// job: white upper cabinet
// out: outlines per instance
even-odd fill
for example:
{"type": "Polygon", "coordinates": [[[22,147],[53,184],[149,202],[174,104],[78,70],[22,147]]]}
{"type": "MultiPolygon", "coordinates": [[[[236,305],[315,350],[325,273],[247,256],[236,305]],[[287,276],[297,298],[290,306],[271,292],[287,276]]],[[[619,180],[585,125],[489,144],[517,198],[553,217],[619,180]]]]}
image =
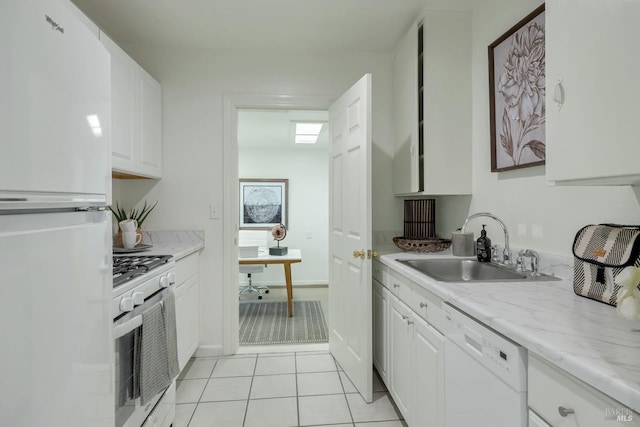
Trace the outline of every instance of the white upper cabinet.
{"type": "Polygon", "coordinates": [[[130,176],[138,176],[152,178],[162,178],[162,142],[161,85],[143,69],[105,34],[101,32],[100,39],[111,54],[112,96],[112,166],[114,177],[123,178],[130,176]]]}
{"type": "Polygon", "coordinates": [[[640,56],[635,54],[640,36],[637,27],[640,16],[640,0],[605,2],[598,0],[548,0],[546,6],[547,153],[546,168],[547,179],[558,184],[589,185],[616,185],[640,183],[640,145],[637,140],[640,130],[638,99],[640,95],[640,56]]]}
{"type": "Polygon", "coordinates": [[[449,195],[471,194],[471,14],[460,12],[425,11],[422,16],[408,31],[396,48],[393,61],[393,110],[394,132],[393,190],[396,195],[449,195]]]}

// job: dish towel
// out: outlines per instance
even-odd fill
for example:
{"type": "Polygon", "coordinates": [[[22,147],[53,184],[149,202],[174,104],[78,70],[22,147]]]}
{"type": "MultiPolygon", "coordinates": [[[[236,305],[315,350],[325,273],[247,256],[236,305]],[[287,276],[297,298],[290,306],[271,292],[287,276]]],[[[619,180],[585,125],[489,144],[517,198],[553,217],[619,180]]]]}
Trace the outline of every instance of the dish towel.
{"type": "Polygon", "coordinates": [[[167,341],[161,301],[146,310],[142,315],[141,340],[140,369],[139,375],[140,381],[140,392],[141,404],[144,405],[165,389],[171,383],[167,367],[168,365],[167,341]]]}
{"type": "Polygon", "coordinates": [[[168,367],[169,375],[172,381],[179,375],[179,368],[177,346],[177,339],[175,307],[175,296],[171,288],[163,300],[163,309],[165,328],[167,340],[168,367]]]}
{"type": "Polygon", "coordinates": [[[144,405],[150,401],[157,395],[166,389],[173,381],[179,372],[177,353],[177,341],[175,317],[175,296],[170,288],[165,294],[162,300],[143,312],[140,342],[140,357],[139,384],[141,404],[144,405]]]}

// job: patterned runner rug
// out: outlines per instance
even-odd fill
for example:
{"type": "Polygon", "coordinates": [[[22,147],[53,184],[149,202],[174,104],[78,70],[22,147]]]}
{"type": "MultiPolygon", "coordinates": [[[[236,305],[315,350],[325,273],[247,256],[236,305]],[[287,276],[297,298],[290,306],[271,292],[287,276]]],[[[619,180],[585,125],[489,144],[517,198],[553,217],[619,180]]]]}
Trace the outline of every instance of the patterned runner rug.
{"type": "Polygon", "coordinates": [[[292,301],[293,307],[293,317],[289,318],[288,313],[287,302],[272,302],[252,301],[246,302],[239,302],[239,341],[241,345],[284,344],[311,343],[321,343],[328,342],[328,329],[320,301],[292,301]]]}

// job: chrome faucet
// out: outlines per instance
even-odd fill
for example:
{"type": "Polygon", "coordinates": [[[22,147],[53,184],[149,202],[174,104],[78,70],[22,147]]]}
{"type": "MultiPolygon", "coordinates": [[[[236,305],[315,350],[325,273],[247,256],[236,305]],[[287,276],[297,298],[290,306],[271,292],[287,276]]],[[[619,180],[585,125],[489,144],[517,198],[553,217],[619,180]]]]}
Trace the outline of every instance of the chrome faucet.
{"type": "Polygon", "coordinates": [[[507,265],[511,265],[511,251],[509,245],[509,234],[504,222],[494,215],[490,213],[485,212],[481,212],[470,215],[465,221],[461,229],[461,233],[464,233],[469,222],[471,220],[478,217],[487,217],[492,219],[499,223],[502,228],[504,233],[505,247],[503,251],[503,257],[502,264],[507,265]]]}
{"type": "Polygon", "coordinates": [[[523,249],[518,252],[518,256],[516,262],[516,271],[523,272],[527,271],[524,265],[524,257],[529,257],[531,261],[531,273],[532,277],[538,276],[539,264],[539,256],[537,252],[531,249],[523,249]]]}

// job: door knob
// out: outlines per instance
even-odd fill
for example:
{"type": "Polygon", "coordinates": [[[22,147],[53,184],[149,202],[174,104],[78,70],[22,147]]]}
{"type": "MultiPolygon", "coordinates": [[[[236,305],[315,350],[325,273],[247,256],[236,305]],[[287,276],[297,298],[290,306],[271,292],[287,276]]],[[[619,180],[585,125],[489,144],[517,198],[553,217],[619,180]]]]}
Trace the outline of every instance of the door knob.
{"type": "Polygon", "coordinates": [[[366,253],[364,249],[363,249],[359,251],[355,250],[353,252],[353,257],[355,258],[359,258],[364,259],[366,253]]]}

